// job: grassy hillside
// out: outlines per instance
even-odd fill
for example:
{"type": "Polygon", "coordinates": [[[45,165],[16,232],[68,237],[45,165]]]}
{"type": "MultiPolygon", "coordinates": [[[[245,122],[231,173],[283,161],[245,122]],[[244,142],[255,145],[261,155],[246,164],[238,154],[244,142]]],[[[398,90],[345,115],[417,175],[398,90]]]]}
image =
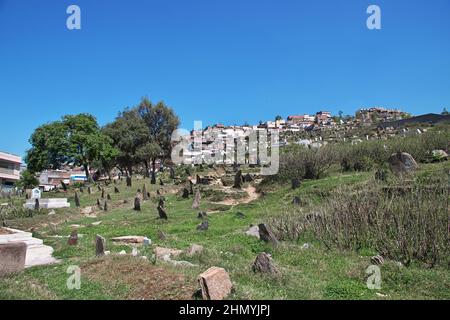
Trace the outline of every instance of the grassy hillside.
{"type": "MultiPolygon", "coordinates": [[[[25,230],[32,228],[35,236],[44,239],[45,243],[55,249],[54,256],[62,261],[58,264],[28,269],[23,273],[0,279],[0,299],[192,299],[197,287],[196,277],[211,266],[224,267],[229,273],[235,288],[229,299],[450,299],[450,274],[448,266],[438,266],[428,269],[418,262],[405,267],[394,261],[388,260],[381,268],[382,290],[369,290],[366,285],[366,268],[371,265],[370,256],[377,254],[373,249],[341,250],[326,247],[319,241],[309,234],[303,234],[295,239],[282,241],[280,246],[274,247],[244,233],[252,225],[269,222],[298,210],[292,203],[292,198],[297,195],[303,200],[301,212],[309,212],[321,206],[333,190],[344,185],[361,186],[372,179],[373,172],[354,173],[331,172],[322,179],[304,181],[299,189],[294,190],[288,185],[273,182],[257,186],[262,193],[260,198],[249,203],[228,206],[221,203],[213,203],[203,199],[199,210],[192,210],[192,199],[182,199],[176,192],[180,187],[168,184],[163,187],[146,184],[151,194],[151,200],[144,202],[140,212],[132,211],[133,198],[138,188],[142,189],[144,180],[134,180],[131,189],[119,183],[120,194],[114,194],[113,183],[105,189],[112,196],[107,212],[96,209],[96,199],[100,197],[100,192],[93,187],[94,194],[88,195],[86,190],[80,194],[82,207],[94,206],[97,212],[90,217],[83,216],[74,206],[73,192],[45,195],[50,197],[68,196],[72,204],[72,209],[59,210],[53,215],[42,214],[27,218],[6,221],[10,226],[25,230]],[[191,262],[195,267],[178,267],[152,258],[154,245],[185,250],[192,244],[202,244],[205,250],[199,255],[192,257],[183,254],[177,259],[191,262]],[[265,276],[253,273],[251,266],[257,254],[264,251],[270,253],[281,274],[275,277],[265,276]],[[152,247],[138,247],[140,254],[146,256],[147,260],[129,255],[132,249],[130,245],[116,244],[109,240],[114,237],[128,235],[146,236],[152,239],[152,247]],[[69,265],[78,265],[81,269],[81,290],[68,290],[66,284],[69,276],[66,272],[69,265]],[[158,219],[156,188],[163,189],[169,218],[166,222],[158,219]],[[95,237],[98,233],[107,239],[107,248],[114,254],[101,258],[95,258],[95,237]],[[197,218],[198,211],[208,211],[209,231],[197,231],[196,226],[202,221],[197,218]],[[67,237],[74,228],[81,235],[77,246],[68,246],[67,237]],[[113,255],[123,250],[127,252],[126,256],[113,255]],[[157,236],[162,232],[167,236],[164,240],[157,236]],[[244,213],[245,217],[238,216],[238,212],[244,213]],[[100,220],[100,225],[91,225],[100,220]]],[[[423,165],[418,175],[450,168],[449,162],[423,165]]]]}

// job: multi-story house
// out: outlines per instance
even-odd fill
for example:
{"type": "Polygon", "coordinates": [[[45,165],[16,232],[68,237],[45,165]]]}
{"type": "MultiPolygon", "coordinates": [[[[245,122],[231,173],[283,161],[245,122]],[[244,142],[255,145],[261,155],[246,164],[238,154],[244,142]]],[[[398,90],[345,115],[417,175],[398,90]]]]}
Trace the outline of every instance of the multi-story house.
{"type": "Polygon", "coordinates": [[[0,152],[0,186],[6,186],[12,187],[20,178],[20,166],[22,161],[21,157],[8,153],[4,152],[0,152]]]}

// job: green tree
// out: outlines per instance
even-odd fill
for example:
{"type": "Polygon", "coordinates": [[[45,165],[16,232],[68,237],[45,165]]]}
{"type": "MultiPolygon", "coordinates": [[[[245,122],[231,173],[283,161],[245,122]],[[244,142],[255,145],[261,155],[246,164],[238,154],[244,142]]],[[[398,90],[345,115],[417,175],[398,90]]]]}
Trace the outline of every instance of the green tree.
{"type": "Polygon", "coordinates": [[[275,117],[275,121],[278,121],[283,119],[281,115],[278,115],[275,117]]]}
{"type": "Polygon", "coordinates": [[[38,180],[33,173],[28,170],[26,170],[22,172],[20,179],[17,183],[16,181],[16,186],[21,189],[31,189],[39,185],[39,181],[38,180]]]}
{"type": "Polygon", "coordinates": [[[66,132],[65,127],[62,121],[56,121],[41,126],[35,130],[29,140],[32,147],[28,150],[24,160],[28,166],[28,170],[31,172],[38,172],[47,169],[59,169],[61,165],[68,162],[68,158],[66,151],[69,147],[65,136],[66,132]]]}
{"type": "Polygon", "coordinates": [[[127,108],[116,117],[115,121],[105,126],[102,131],[106,135],[112,139],[114,146],[118,149],[117,164],[122,171],[126,170],[129,176],[133,176],[133,167],[141,162],[142,162],[143,156],[141,152],[137,153],[145,144],[149,142],[149,134],[147,126],[140,116],[138,112],[137,108],[129,109],[127,108]]]}
{"type": "Polygon", "coordinates": [[[450,113],[447,109],[447,108],[444,107],[443,110],[444,111],[440,114],[445,115],[449,115],[450,113]]]}
{"type": "Polygon", "coordinates": [[[148,98],[143,98],[138,107],[138,111],[142,119],[145,123],[148,129],[149,137],[149,141],[152,146],[147,150],[151,151],[148,155],[152,164],[153,173],[152,178],[152,184],[156,183],[154,175],[156,168],[156,160],[160,159],[162,160],[170,157],[172,146],[171,141],[172,133],[178,128],[180,121],[178,117],[174,112],[173,109],[165,105],[162,101],[154,105],[151,102],[148,98]],[[158,145],[160,149],[156,148],[158,145]]]}
{"type": "Polygon", "coordinates": [[[101,132],[95,117],[89,114],[79,114],[77,115],[66,115],[59,121],[43,125],[35,130],[30,139],[31,148],[27,151],[26,160],[28,168],[31,172],[36,172],[48,169],[57,169],[64,165],[70,164],[83,167],[87,178],[90,179],[90,173],[89,168],[94,162],[103,158],[105,160],[114,155],[114,151],[111,146],[111,140],[101,132]]]}

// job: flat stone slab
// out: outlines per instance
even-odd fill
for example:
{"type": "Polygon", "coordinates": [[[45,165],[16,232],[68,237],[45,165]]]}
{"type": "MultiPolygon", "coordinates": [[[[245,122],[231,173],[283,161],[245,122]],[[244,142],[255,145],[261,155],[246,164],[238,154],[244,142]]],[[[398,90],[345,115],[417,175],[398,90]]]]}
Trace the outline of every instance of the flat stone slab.
{"type": "Polygon", "coordinates": [[[217,267],[211,267],[206,271],[199,276],[198,280],[202,290],[202,296],[204,300],[222,300],[226,298],[231,292],[232,286],[233,286],[229,276],[225,269],[217,267]]]}
{"type": "MultiPolygon", "coordinates": [[[[49,198],[45,199],[39,199],[39,207],[45,209],[71,208],[70,207],[70,203],[68,203],[67,198],[49,198]]],[[[30,199],[26,201],[26,202],[23,206],[24,208],[33,209],[35,208],[35,199],[30,199]]]]}
{"type": "Polygon", "coordinates": [[[26,247],[25,268],[41,265],[45,265],[55,263],[58,261],[53,257],[52,258],[53,249],[52,247],[44,245],[42,239],[33,238],[31,233],[9,228],[3,228],[10,232],[10,234],[4,234],[0,235],[0,245],[7,244],[20,243],[24,243],[26,247]]]}
{"type": "Polygon", "coordinates": [[[178,256],[184,252],[181,250],[168,248],[160,247],[156,247],[154,252],[155,252],[156,257],[159,259],[165,260],[165,259],[178,256]]]}
{"type": "Polygon", "coordinates": [[[121,237],[116,237],[111,239],[111,241],[116,242],[133,243],[143,243],[145,237],[143,236],[123,236],[121,237]]]}

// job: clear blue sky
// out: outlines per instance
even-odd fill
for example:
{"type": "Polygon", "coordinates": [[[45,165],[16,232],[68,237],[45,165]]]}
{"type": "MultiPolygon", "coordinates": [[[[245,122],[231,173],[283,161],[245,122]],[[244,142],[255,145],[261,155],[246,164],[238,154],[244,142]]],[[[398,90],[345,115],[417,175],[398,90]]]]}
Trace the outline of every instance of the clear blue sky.
{"type": "Polygon", "coordinates": [[[43,123],[59,119],[62,115],[89,112],[96,116],[102,125],[111,121],[123,107],[136,105],[143,95],[154,101],[163,100],[180,115],[184,129],[192,128],[194,120],[203,120],[204,125],[220,122],[230,124],[272,119],[278,114],[284,117],[290,114],[311,113],[321,109],[349,114],[363,106],[382,106],[398,108],[417,114],[442,111],[443,107],[450,108],[450,0],[391,0],[387,1],[341,0],[131,0],[44,0],[40,1],[0,0],[0,106],[1,110],[0,149],[22,155],[29,146],[27,142],[32,131],[43,123]],[[80,5],[82,12],[82,31],[69,31],[66,27],[66,8],[71,4],[80,5]],[[366,9],[371,4],[380,5],[382,12],[382,31],[371,31],[366,28],[366,9]]]}

